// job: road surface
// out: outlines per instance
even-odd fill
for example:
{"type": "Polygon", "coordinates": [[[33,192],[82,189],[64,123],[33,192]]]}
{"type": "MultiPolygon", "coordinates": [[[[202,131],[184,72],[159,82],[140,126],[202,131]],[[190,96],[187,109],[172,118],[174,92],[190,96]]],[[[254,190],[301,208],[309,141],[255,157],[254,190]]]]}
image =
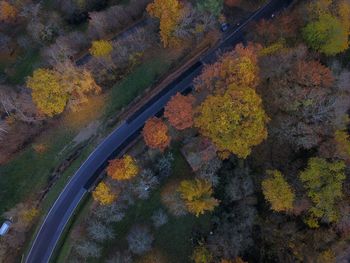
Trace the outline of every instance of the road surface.
{"type": "Polygon", "coordinates": [[[272,14],[281,10],[294,0],[272,0],[266,5],[254,13],[247,19],[227,33],[219,45],[210,51],[195,63],[158,94],[150,100],[119,126],[94,150],[69,181],[51,208],[39,230],[25,261],[27,263],[46,263],[48,262],[63,231],[65,226],[83,197],[97,178],[99,173],[106,167],[108,160],[114,157],[138,135],[144,124],[147,119],[162,112],[163,108],[172,96],[179,92],[184,92],[191,88],[193,79],[200,74],[204,64],[211,63],[217,59],[217,54],[223,51],[230,49],[242,40],[242,30],[253,20],[259,20],[263,18],[270,18],[272,14]]]}

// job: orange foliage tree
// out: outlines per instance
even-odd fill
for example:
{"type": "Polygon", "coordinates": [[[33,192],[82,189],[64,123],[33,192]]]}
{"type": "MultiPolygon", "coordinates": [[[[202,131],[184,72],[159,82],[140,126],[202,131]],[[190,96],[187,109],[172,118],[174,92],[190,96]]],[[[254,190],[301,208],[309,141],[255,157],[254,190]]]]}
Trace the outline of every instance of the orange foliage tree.
{"type": "Polygon", "coordinates": [[[250,43],[246,48],[242,44],[238,44],[233,51],[223,54],[216,63],[206,66],[200,76],[195,79],[195,87],[197,91],[209,90],[210,91],[218,91],[220,92],[225,91],[228,86],[233,83],[239,86],[255,87],[258,83],[259,77],[258,78],[257,51],[261,48],[250,43]]]}
{"type": "Polygon", "coordinates": [[[15,19],[17,16],[18,11],[17,11],[16,7],[15,7],[6,1],[1,1],[0,4],[0,21],[7,22],[9,22],[15,19]]]}
{"type": "Polygon", "coordinates": [[[179,40],[173,36],[173,34],[178,24],[181,17],[181,10],[182,8],[180,2],[177,0],[153,0],[155,1],[147,6],[147,12],[153,17],[160,18],[160,31],[161,39],[163,43],[164,47],[175,46],[179,44],[179,40]]]}
{"type": "Polygon", "coordinates": [[[179,93],[178,93],[174,96],[173,96],[166,106],[165,109],[164,115],[169,121],[172,126],[179,130],[183,130],[192,126],[193,124],[193,107],[194,97],[190,95],[191,96],[184,96],[179,93]]]}
{"type": "Polygon", "coordinates": [[[107,174],[111,177],[116,180],[126,180],[130,179],[134,177],[138,174],[139,170],[135,160],[129,155],[127,155],[120,159],[115,159],[110,161],[108,166],[107,169],[107,174]]]}
{"type": "Polygon", "coordinates": [[[146,122],[142,133],[146,144],[151,148],[158,149],[162,151],[164,151],[170,143],[171,138],[168,134],[168,128],[166,124],[161,120],[159,118],[153,117],[146,121],[146,122]]]}

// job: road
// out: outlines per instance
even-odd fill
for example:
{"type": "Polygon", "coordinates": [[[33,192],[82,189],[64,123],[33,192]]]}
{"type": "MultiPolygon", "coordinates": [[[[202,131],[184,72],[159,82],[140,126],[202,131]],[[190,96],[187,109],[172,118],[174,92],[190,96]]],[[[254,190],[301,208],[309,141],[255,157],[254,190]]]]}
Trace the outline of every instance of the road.
{"type": "Polygon", "coordinates": [[[200,74],[204,64],[213,62],[217,59],[218,53],[231,49],[242,40],[242,31],[251,21],[270,18],[272,14],[278,12],[294,0],[271,0],[269,3],[254,13],[247,19],[227,33],[219,45],[212,49],[189,68],[158,94],[151,99],[118,127],[106,138],[96,148],[71,178],[51,208],[39,230],[25,261],[27,263],[46,263],[48,262],[63,231],[74,211],[88,190],[95,181],[102,170],[106,167],[108,160],[115,156],[139,134],[146,120],[153,116],[161,113],[164,107],[171,97],[178,92],[184,92],[191,88],[193,79],[200,74]]]}

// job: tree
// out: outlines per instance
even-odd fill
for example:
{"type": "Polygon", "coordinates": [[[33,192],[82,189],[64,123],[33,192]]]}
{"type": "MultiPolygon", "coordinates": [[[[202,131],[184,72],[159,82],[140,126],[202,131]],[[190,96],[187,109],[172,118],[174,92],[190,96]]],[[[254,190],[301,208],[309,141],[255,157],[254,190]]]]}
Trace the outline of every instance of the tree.
{"type": "Polygon", "coordinates": [[[83,69],[78,68],[69,61],[67,60],[64,62],[60,63],[55,66],[55,72],[58,77],[58,80],[61,87],[64,90],[69,94],[69,98],[68,102],[67,107],[75,111],[78,111],[80,105],[89,101],[87,95],[93,93],[98,95],[101,91],[101,87],[98,86],[93,77],[90,71],[83,69]]]}
{"type": "Polygon", "coordinates": [[[95,40],[97,41],[93,41],[92,44],[91,48],[89,50],[92,56],[97,57],[108,57],[112,51],[113,50],[113,46],[112,45],[109,41],[105,40],[95,40]]]}
{"type": "Polygon", "coordinates": [[[161,178],[165,178],[170,176],[172,172],[173,168],[173,164],[174,158],[172,153],[170,152],[167,153],[161,156],[156,164],[156,168],[158,173],[161,178]]]}
{"type": "Polygon", "coordinates": [[[113,237],[113,231],[105,225],[100,222],[96,221],[90,221],[88,227],[87,226],[87,231],[90,237],[94,240],[99,241],[97,242],[102,242],[106,240],[114,238],[113,237]]]}
{"type": "Polygon", "coordinates": [[[179,93],[176,94],[176,95],[172,97],[165,107],[165,110],[164,115],[169,121],[172,126],[179,130],[183,130],[187,128],[190,128],[193,124],[193,107],[194,97],[190,95],[188,96],[184,96],[179,93]]]}
{"type": "Polygon", "coordinates": [[[349,29],[346,24],[342,23],[338,18],[327,13],[325,14],[321,14],[318,20],[309,23],[303,30],[303,36],[307,44],[313,49],[321,52],[327,55],[335,55],[347,49],[349,45],[348,36],[349,38],[349,29]]]}
{"type": "Polygon", "coordinates": [[[314,205],[313,207],[309,209],[309,215],[305,222],[311,227],[318,227],[319,224],[318,220],[329,223],[337,221],[338,213],[335,206],[337,201],[342,197],[342,185],[346,177],[345,174],[345,164],[343,161],[329,162],[321,158],[315,157],[310,159],[309,160],[308,165],[306,169],[300,173],[299,177],[307,191],[308,196],[312,201],[314,205]]]}
{"type": "Polygon", "coordinates": [[[197,5],[199,10],[206,11],[217,17],[219,17],[220,14],[223,7],[223,0],[199,0],[197,5]]]}
{"type": "Polygon", "coordinates": [[[246,48],[242,44],[238,44],[233,51],[225,53],[219,58],[217,62],[211,65],[206,65],[200,76],[196,78],[194,82],[196,91],[203,91],[207,90],[221,93],[225,91],[229,85],[234,84],[238,86],[244,86],[252,88],[256,87],[259,81],[259,68],[257,62],[257,52],[260,48],[260,46],[255,46],[250,43],[246,48]]]}
{"type": "Polygon", "coordinates": [[[0,22],[10,22],[14,20],[17,17],[18,11],[15,6],[11,5],[8,1],[5,0],[0,2],[0,22]]]}
{"type": "Polygon", "coordinates": [[[239,87],[232,84],[223,95],[209,95],[206,99],[197,109],[197,113],[195,116],[195,127],[199,128],[200,133],[211,140],[220,151],[228,151],[235,154],[240,158],[246,158],[250,153],[252,147],[261,143],[267,136],[267,132],[266,125],[269,119],[263,108],[261,99],[253,89],[246,87],[239,87]]]}
{"type": "Polygon", "coordinates": [[[35,70],[32,77],[27,78],[27,85],[32,91],[32,97],[34,102],[40,111],[47,115],[51,117],[60,113],[64,111],[69,96],[66,90],[62,89],[60,85],[58,77],[53,70],[47,69],[40,69],[35,70]]]}
{"type": "Polygon", "coordinates": [[[157,229],[168,222],[168,216],[164,210],[160,209],[153,213],[152,218],[153,224],[157,229]]]}
{"type": "Polygon", "coordinates": [[[175,46],[179,44],[179,40],[173,37],[174,31],[178,24],[179,20],[181,16],[181,3],[177,0],[153,0],[155,1],[147,6],[147,12],[153,17],[160,19],[160,31],[161,39],[163,43],[164,47],[175,46]]]}
{"type": "Polygon", "coordinates": [[[151,249],[154,238],[149,229],[145,227],[141,226],[134,226],[132,228],[127,236],[127,240],[129,245],[129,249],[134,253],[138,255],[139,255],[143,254],[151,249]]]}
{"type": "Polygon", "coordinates": [[[344,130],[338,130],[335,132],[335,136],[336,146],[337,151],[341,157],[348,159],[350,158],[350,138],[348,133],[344,130]]]}
{"type": "Polygon", "coordinates": [[[102,182],[101,181],[93,192],[93,196],[94,200],[98,201],[101,205],[109,205],[114,202],[117,197],[115,193],[112,192],[110,188],[106,183],[102,182]]]}
{"type": "Polygon", "coordinates": [[[163,151],[169,146],[171,138],[168,134],[168,128],[164,122],[160,119],[155,117],[152,117],[146,121],[145,125],[142,132],[145,143],[151,148],[158,149],[161,151],[163,151]]]}
{"type": "Polygon", "coordinates": [[[161,200],[164,205],[173,216],[178,217],[186,215],[188,213],[186,207],[184,200],[182,199],[178,190],[180,183],[177,181],[171,181],[165,185],[162,190],[161,195],[161,200]]]}
{"type": "Polygon", "coordinates": [[[181,182],[178,191],[180,192],[181,198],[185,201],[188,211],[196,215],[197,217],[202,214],[206,211],[211,211],[220,203],[216,199],[212,197],[213,190],[212,189],[212,185],[208,182],[204,180],[200,179],[193,180],[185,180],[181,182]]]}
{"type": "Polygon", "coordinates": [[[97,218],[97,221],[107,224],[121,221],[124,217],[125,215],[126,205],[120,202],[115,202],[109,205],[98,206],[93,210],[93,214],[92,215],[97,218]]]}
{"type": "Polygon", "coordinates": [[[192,254],[191,259],[196,263],[209,263],[213,262],[214,257],[213,256],[209,250],[202,244],[201,244],[197,246],[196,246],[192,254]]]}
{"type": "Polygon", "coordinates": [[[284,178],[281,172],[277,170],[267,170],[268,178],[264,179],[262,183],[262,189],[266,200],[269,201],[273,210],[278,212],[283,211],[288,211],[293,208],[293,204],[295,197],[295,195],[291,187],[288,183],[284,178]]]}
{"type": "Polygon", "coordinates": [[[107,169],[107,174],[115,180],[128,180],[135,177],[139,172],[139,168],[138,167],[135,160],[129,155],[125,155],[123,158],[119,159],[115,159],[110,161],[108,166],[107,169]]]}
{"type": "Polygon", "coordinates": [[[75,251],[81,256],[81,257],[86,258],[92,257],[97,258],[100,256],[101,252],[101,247],[96,244],[95,242],[89,241],[84,241],[75,245],[74,246],[75,251]]]}
{"type": "Polygon", "coordinates": [[[260,93],[263,97],[268,115],[273,117],[269,125],[269,133],[271,138],[277,139],[280,143],[289,145],[295,150],[316,148],[323,142],[334,135],[334,130],[343,122],[343,118],[350,104],[349,95],[334,84],[335,79],[330,69],[317,61],[310,59],[306,48],[301,46],[291,49],[282,51],[270,56],[260,58],[261,68],[261,75],[264,80],[265,85],[261,86],[260,93]]]}
{"type": "Polygon", "coordinates": [[[152,170],[148,169],[144,169],[140,174],[135,182],[134,186],[133,187],[133,191],[137,197],[144,200],[149,198],[150,191],[156,187],[159,183],[159,179],[155,175],[152,170]]]}

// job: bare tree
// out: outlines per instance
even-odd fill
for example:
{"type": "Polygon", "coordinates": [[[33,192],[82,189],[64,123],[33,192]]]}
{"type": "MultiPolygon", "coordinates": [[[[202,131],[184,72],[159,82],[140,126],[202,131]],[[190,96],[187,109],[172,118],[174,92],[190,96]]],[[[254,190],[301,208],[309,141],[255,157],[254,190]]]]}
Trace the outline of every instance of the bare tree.
{"type": "Polygon", "coordinates": [[[160,209],[153,213],[152,218],[153,223],[156,228],[157,228],[167,223],[168,221],[168,217],[166,213],[163,209],[160,209]]]}
{"type": "Polygon", "coordinates": [[[127,236],[127,240],[129,245],[129,249],[134,253],[139,255],[143,254],[151,249],[154,238],[150,231],[147,227],[141,226],[134,226],[130,231],[128,235],[127,236]]]}
{"type": "Polygon", "coordinates": [[[98,258],[100,256],[101,252],[101,248],[97,243],[90,241],[81,241],[83,242],[75,243],[73,248],[78,255],[85,259],[90,257],[94,258],[98,258]]]}
{"type": "Polygon", "coordinates": [[[159,182],[158,178],[154,175],[153,171],[149,169],[144,169],[138,177],[134,184],[133,190],[137,197],[141,199],[148,199],[149,197],[150,191],[156,187],[159,183],[159,182]]]}
{"type": "Polygon", "coordinates": [[[93,220],[94,221],[89,222],[87,230],[90,237],[95,240],[99,242],[100,242],[113,238],[113,231],[107,226],[97,221],[93,220]]]}

